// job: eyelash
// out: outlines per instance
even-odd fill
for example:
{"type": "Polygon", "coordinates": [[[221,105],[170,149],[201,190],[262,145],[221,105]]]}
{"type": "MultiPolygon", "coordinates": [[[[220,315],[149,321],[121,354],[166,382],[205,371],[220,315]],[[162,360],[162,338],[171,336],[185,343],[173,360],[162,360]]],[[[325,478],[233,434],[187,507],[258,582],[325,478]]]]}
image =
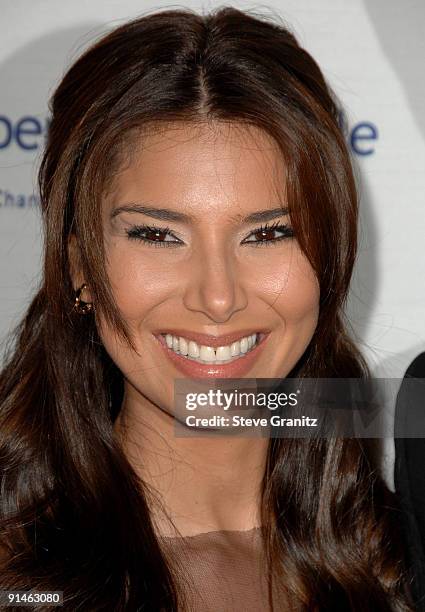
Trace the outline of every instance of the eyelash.
{"type": "MultiPolygon", "coordinates": [[[[182,243],[177,243],[173,241],[161,241],[151,240],[141,235],[142,233],[151,232],[155,234],[160,234],[177,238],[173,233],[169,227],[160,227],[144,225],[136,225],[131,228],[126,230],[127,235],[129,239],[142,241],[150,246],[158,247],[181,246],[182,243]]],[[[272,246],[281,241],[294,236],[294,232],[292,228],[277,221],[270,225],[268,223],[252,231],[248,236],[274,231],[279,231],[283,233],[283,235],[271,240],[248,241],[243,244],[252,244],[257,247],[263,245],[268,246],[272,246]]]]}

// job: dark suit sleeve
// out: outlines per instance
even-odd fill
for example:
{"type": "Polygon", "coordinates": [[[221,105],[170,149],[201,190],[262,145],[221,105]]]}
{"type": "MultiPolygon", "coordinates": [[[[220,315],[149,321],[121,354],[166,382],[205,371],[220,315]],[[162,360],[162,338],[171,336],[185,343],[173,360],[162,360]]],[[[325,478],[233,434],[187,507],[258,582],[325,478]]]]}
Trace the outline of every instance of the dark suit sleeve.
{"type": "Polygon", "coordinates": [[[422,389],[420,384],[416,388],[416,392],[412,394],[412,389],[409,385],[409,378],[425,378],[425,352],[417,357],[409,367],[405,375],[397,397],[395,417],[395,486],[399,499],[402,511],[402,527],[406,544],[407,560],[412,577],[412,592],[418,611],[425,612],[425,438],[403,437],[403,432],[407,432],[410,436],[418,425],[418,418],[422,422],[425,417],[425,392],[421,398],[417,391],[422,389]]]}

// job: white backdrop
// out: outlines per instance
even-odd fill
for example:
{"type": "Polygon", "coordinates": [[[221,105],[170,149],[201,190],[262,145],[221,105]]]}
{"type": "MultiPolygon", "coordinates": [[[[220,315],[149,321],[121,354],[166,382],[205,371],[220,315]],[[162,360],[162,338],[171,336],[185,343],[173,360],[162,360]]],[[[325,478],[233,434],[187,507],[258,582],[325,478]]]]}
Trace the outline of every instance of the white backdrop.
{"type": "MultiPolygon", "coordinates": [[[[233,6],[266,14],[275,10],[292,29],[301,43],[315,58],[345,107],[350,131],[350,145],[359,176],[361,199],[361,246],[348,309],[354,332],[376,376],[400,378],[413,357],[425,348],[425,256],[424,252],[425,230],[424,195],[425,191],[425,82],[423,78],[425,53],[425,3],[421,0],[271,0],[264,4],[232,1],[233,6]]],[[[36,172],[43,146],[48,118],[47,100],[67,66],[95,39],[126,20],[154,9],[187,7],[204,12],[223,3],[187,1],[183,4],[129,0],[72,0],[2,0],[0,30],[0,339],[3,343],[8,332],[22,315],[38,283],[42,247],[36,185],[36,172]]]]}

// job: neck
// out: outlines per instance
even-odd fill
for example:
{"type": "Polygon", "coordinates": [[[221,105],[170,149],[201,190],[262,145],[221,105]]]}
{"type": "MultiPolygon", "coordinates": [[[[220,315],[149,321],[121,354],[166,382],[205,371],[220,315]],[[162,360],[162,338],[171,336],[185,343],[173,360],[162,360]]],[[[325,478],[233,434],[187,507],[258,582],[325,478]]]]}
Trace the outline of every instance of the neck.
{"type": "Polygon", "coordinates": [[[225,436],[208,436],[205,432],[199,437],[176,437],[174,417],[161,409],[127,384],[121,411],[114,425],[116,435],[129,461],[135,472],[160,501],[160,505],[155,504],[150,511],[159,536],[183,535],[187,536],[209,531],[226,530],[246,531],[260,525],[261,486],[264,473],[268,442],[268,438],[225,436]],[[166,516],[172,520],[173,528],[166,516]]]}

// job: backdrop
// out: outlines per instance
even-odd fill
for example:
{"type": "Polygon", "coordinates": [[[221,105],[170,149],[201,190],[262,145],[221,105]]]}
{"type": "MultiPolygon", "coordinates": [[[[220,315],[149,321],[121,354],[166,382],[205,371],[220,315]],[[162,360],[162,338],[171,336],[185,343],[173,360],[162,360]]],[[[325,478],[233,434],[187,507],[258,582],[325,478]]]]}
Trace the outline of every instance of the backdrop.
{"type": "MultiPolygon", "coordinates": [[[[375,374],[384,377],[401,377],[412,357],[425,348],[425,258],[424,251],[425,229],[424,199],[425,187],[425,82],[423,78],[425,3],[420,0],[282,0],[261,4],[234,2],[228,4],[264,15],[274,14],[292,28],[301,43],[317,60],[329,82],[344,105],[349,144],[358,176],[361,205],[360,250],[347,312],[355,334],[375,374]]],[[[49,119],[47,101],[67,66],[95,39],[127,20],[155,9],[186,7],[205,12],[221,3],[186,2],[182,4],[128,0],[72,0],[2,0],[0,31],[0,331],[1,352],[8,333],[22,316],[39,281],[42,246],[36,176],[49,119]]]]}

